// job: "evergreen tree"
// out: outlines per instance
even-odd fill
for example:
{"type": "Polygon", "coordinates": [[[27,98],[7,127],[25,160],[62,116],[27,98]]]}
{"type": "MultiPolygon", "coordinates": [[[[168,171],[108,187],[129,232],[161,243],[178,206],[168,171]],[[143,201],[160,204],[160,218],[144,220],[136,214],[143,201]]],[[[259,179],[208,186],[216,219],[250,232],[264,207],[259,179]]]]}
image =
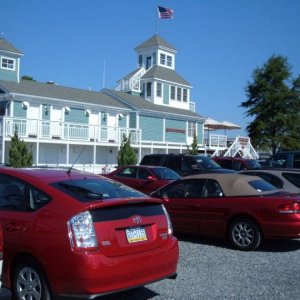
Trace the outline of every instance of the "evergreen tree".
{"type": "Polygon", "coordinates": [[[118,158],[117,156],[118,162],[118,167],[127,166],[125,165],[135,164],[137,163],[137,159],[135,150],[131,147],[130,142],[131,135],[129,133],[128,139],[124,133],[122,143],[120,149],[118,153],[118,158]]]}
{"type": "Polygon", "coordinates": [[[13,167],[18,168],[23,167],[27,167],[32,166],[32,153],[28,151],[27,147],[24,141],[19,138],[17,131],[15,131],[14,135],[11,139],[11,143],[9,151],[9,164],[13,167]]]}
{"type": "Polygon", "coordinates": [[[196,134],[196,133],[194,130],[193,141],[191,145],[191,150],[189,150],[189,154],[194,155],[198,154],[198,140],[196,134]]]}
{"type": "Polygon", "coordinates": [[[263,149],[270,149],[274,153],[280,149],[287,149],[291,150],[300,148],[300,76],[295,80],[291,79],[292,74],[287,59],[281,56],[272,56],[262,68],[258,68],[254,71],[252,76],[253,80],[246,88],[247,100],[241,103],[241,107],[248,109],[246,115],[253,118],[253,121],[247,126],[247,130],[254,146],[263,149]]]}

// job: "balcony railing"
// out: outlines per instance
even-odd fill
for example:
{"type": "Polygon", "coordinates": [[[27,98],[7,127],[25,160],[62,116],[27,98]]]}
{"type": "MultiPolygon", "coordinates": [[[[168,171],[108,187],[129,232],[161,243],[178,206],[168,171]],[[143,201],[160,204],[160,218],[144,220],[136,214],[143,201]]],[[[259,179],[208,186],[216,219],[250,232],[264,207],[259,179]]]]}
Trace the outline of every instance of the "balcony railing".
{"type": "Polygon", "coordinates": [[[91,141],[100,142],[121,143],[124,134],[128,137],[130,135],[132,144],[138,144],[141,140],[141,130],[137,129],[97,125],[93,125],[74,123],[68,123],[52,121],[38,120],[16,118],[6,117],[2,117],[0,124],[0,135],[4,135],[5,137],[9,137],[13,136],[15,131],[17,131],[19,137],[24,138],[50,139],[54,139],[70,141],[91,141]]]}

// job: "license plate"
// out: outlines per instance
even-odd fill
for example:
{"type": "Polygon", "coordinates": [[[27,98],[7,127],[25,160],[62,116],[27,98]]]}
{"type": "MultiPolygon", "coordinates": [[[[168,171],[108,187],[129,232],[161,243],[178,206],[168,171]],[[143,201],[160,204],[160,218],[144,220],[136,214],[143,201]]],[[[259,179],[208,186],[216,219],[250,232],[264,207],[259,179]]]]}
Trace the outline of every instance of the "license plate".
{"type": "Polygon", "coordinates": [[[144,228],[142,227],[131,227],[133,228],[128,228],[126,229],[126,233],[127,239],[129,243],[133,243],[147,240],[146,232],[144,228]]]}

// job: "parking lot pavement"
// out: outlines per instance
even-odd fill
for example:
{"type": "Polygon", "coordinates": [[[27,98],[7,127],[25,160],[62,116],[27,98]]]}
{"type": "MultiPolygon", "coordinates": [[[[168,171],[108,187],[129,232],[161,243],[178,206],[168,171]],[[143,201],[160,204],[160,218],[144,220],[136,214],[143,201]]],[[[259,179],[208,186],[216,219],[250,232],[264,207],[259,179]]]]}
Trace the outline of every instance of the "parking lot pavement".
{"type": "Polygon", "coordinates": [[[231,249],[227,243],[221,240],[214,240],[184,237],[180,237],[180,258],[178,270],[178,276],[176,280],[163,280],[137,289],[97,299],[114,300],[140,300],[195,299],[228,299],[232,300],[248,299],[271,300],[269,299],[282,300],[299,299],[300,289],[300,240],[266,241],[257,251],[245,252],[231,249]]]}

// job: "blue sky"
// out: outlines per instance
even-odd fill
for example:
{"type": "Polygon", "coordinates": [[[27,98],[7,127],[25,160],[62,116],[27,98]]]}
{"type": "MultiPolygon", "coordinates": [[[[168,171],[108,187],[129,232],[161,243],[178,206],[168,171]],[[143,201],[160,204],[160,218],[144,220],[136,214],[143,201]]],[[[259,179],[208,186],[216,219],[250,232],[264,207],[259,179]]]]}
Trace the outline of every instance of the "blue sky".
{"type": "Polygon", "coordinates": [[[239,107],[245,99],[245,88],[251,79],[252,73],[257,67],[261,67],[273,55],[281,55],[287,57],[295,78],[300,72],[300,0],[160,0],[109,0],[0,0],[1,11],[0,34],[24,53],[21,66],[21,75],[28,75],[41,82],[52,80],[60,85],[97,91],[103,88],[103,81],[106,88],[115,88],[116,81],[136,68],[137,58],[134,48],[156,33],[157,14],[156,5],[173,8],[174,12],[174,19],[158,20],[158,34],[177,49],[176,70],[182,77],[192,84],[191,100],[196,102],[197,113],[214,118],[219,121],[227,120],[241,125],[244,130],[231,132],[246,136],[245,127],[252,120],[245,118],[245,110],[239,107]]]}

